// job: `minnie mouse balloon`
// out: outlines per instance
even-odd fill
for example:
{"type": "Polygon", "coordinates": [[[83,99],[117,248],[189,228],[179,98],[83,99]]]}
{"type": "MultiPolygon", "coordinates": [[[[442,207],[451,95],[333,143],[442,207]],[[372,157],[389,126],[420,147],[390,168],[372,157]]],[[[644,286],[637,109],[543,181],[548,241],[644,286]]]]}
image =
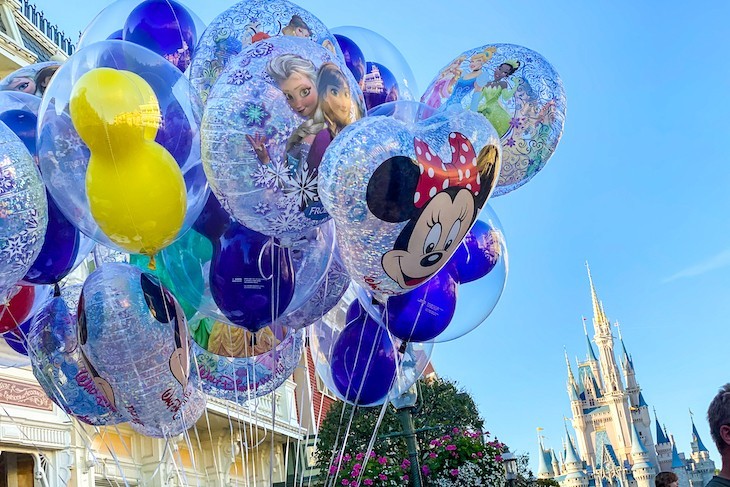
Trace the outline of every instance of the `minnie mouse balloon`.
{"type": "Polygon", "coordinates": [[[562,134],[566,111],[566,99],[561,79],[553,67],[539,54],[527,48],[510,44],[491,44],[464,52],[441,70],[426,90],[420,101],[440,110],[465,109],[479,113],[493,125],[501,140],[504,152],[501,174],[493,195],[500,196],[518,188],[527,182],[542,169],[555,150],[562,134]]]}
{"type": "Polygon", "coordinates": [[[86,364],[78,345],[76,317],[69,309],[61,296],[55,296],[36,316],[28,332],[27,343],[34,375],[48,396],[65,411],[87,424],[98,425],[116,424],[125,421],[94,383],[93,376],[86,364]]]}
{"type": "MultiPolygon", "coordinates": [[[[405,293],[426,282],[447,262],[471,227],[490,194],[499,174],[501,149],[496,133],[488,122],[478,114],[464,111],[456,113],[435,114],[423,120],[370,115],[345,129],[326,152],[320,171],[320,188],[323,203],[334,219],[343,263],[354,281],[372,292],[377,300],[384,302],[388,296],[405,293]]],[[[394,115],[410,112],[399,110],[399,106],[415,108],[415,115],[428,113],[417,102],[395,102],[394,115]]]]}
{"type": "Polygon", "coordinates": [[[342,61],[328,50],[303,39],[288,37],[278,37],[255,43],[231,60],[210,94],[206,107],[201,128],[203,165],[211,188],[225,210],[237,221],[256,232],[289,240],[297,239],[305,231],[320,225],[329,219],[320,202],[317,188],[318,170],[324,151],[341,130],[364,113],[364,101],[360,89],[342,61]]]}
{"type": "Polygon", "coordinates": [[[40,252],[43,242],[48,219],[47,213],[48,207],[45,190],[39,171],[30,154],[20,139],[4,124],[0,123],[0,152],[4,155],[0,160],[0,304],[5,304],[9,292],[26,273],[40,252]]]}
{"type": "Polygon", "coordinates": [[[109,401],[137,431],[148,436],[168,438],[179,434],[191,427],[205,410],[205,395],[198,387],[199,378],[196,373],[191,374],[189,350],[189,335],[184,313],[170,292],[161,285],[155,276],[127,264],[109,263],[94,271],[85,281],[79,304],[78,323],[79,343],[95,383],[109,401]]]}

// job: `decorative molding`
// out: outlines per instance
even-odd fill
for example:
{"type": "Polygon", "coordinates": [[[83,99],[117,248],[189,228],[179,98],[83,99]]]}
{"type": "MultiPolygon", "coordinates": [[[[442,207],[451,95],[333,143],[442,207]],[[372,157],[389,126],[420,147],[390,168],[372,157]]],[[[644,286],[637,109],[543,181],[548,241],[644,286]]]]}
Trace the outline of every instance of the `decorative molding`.
{"type": "Polygon", "coordinates": [[[54,405],[40,386],[26,383],[18,382],[2,378],[0,381],[0,403],[31,408],[46,411],[53,411],[54,405]]]}

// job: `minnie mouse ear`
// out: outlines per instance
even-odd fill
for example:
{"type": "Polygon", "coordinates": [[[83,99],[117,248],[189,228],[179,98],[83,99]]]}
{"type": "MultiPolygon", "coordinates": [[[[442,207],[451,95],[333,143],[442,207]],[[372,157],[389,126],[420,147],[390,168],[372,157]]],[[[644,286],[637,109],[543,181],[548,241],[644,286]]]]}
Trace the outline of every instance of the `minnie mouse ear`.
{"type": "Polygon", "coordinates": [[[479,172],[481,187],[479,194],[477,196],[477,206],[481,208],[491,194],[498,181],[501,165],[501,155],[499,149],[494,145],[487,145],[481,149],[477,157],[477,165],[479,172]]]}
{"type": "Polygon", "coordinates": [[[385,161],[375,170],[368,183],[366,198],[369,210],[379,219],[391,223],[396,223],[409,220],[417,211],[413,201],[420,173],[418,167],[411,158],[403,156],[395,156],[385,161]]]}

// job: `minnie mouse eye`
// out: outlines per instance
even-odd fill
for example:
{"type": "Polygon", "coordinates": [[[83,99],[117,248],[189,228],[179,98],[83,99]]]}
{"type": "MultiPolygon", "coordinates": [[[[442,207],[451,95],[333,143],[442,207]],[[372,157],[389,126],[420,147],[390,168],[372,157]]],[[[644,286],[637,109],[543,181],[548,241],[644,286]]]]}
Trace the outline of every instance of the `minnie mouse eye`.
{"type": "Polygon", "coordinates": [[[444,250],[448,250],[449,248],[457,238],[460,232],[461,226],[461,220],[457,220],[452,226],[447,237],[446,242],[444,246],[444,250]]]}
{"type": "Polygon", "coordinates": [[[435,223],[427,235],[424,244],[424,254],[428,254],[434,251],[441,237],[442,227],[440,223],[435,223]]]}

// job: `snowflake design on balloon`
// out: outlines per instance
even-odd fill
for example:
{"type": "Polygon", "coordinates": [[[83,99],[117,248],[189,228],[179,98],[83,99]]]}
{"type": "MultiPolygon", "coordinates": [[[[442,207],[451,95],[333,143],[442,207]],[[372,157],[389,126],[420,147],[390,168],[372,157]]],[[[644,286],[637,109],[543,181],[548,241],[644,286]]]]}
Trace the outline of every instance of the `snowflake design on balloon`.
{"type": "Polygon", "coordinates": [[[268,219],[272,230],[277,233],[286,233],[295,230],[301,226],[303,218],[303,214],[297,210],[298,211],[284,211],[273,218],[268,219]]]}
{"type": "Polygon", "coordinates": [[[283,187],[289,181],[291,172],[289,165],[282,161],[278,161],[274,162],[273,161],[266,166],[271,175],[275,181],[275,187],[283,187]]]}
{"type": "Polygon", "coordinates": [[[317,184],[317,176],[313,172],[305,171],[298,172],[289,180],[289,184],[284,189],[285,194],[289,197],[295,198],[300,208],[303,208],[312,202],[318,201],[317,184]]]}
{"type": "Polygon", "coordinates": [[[273,174],[269,170],[267,165],[259,165],[251,176],[254,182],[257,187],[264,187],[269,188],[273,187],[276,183],[276,179],[273,174]]]}
{"type": "Polygon", "coordinates": [[[243,69],[239,69],[230,74],[228,78],[228,83],[235,85],[241,85],[248,81],[252,79],[251,73],[247,70],[243,69]]]}
{"type": "Polygon", "coordinates": [[[258,214],[264,215],[270,211],[270,207],[268,203],[264,202],[259,202],[258,204],[254,206],[254,211],[258,214]]]}
{"type": "Polygon", "coordinates": [[[4,169],[0,170],[0,194],[12,192],[14,190],[15,186],[14,178],[13,173],[13,169],[9,168],[4,169]]]}
{"type": "Polygon", "coordinates": [[[250,56],[255,58],[256,57],[264,57],[270,54],[274,50],[274,46],[267,42],[261,41],[256,43],[250,52],[250,56]]]}
{"type": "Polygon", "coordinates": [[[239,114],[244,120],[247,126],[251,127],[254,126],[264,127],[267,120],[269,119],[270,115],[266,110],[263,104],[260,105],[252,102],[246,102],[239,114]]]}

